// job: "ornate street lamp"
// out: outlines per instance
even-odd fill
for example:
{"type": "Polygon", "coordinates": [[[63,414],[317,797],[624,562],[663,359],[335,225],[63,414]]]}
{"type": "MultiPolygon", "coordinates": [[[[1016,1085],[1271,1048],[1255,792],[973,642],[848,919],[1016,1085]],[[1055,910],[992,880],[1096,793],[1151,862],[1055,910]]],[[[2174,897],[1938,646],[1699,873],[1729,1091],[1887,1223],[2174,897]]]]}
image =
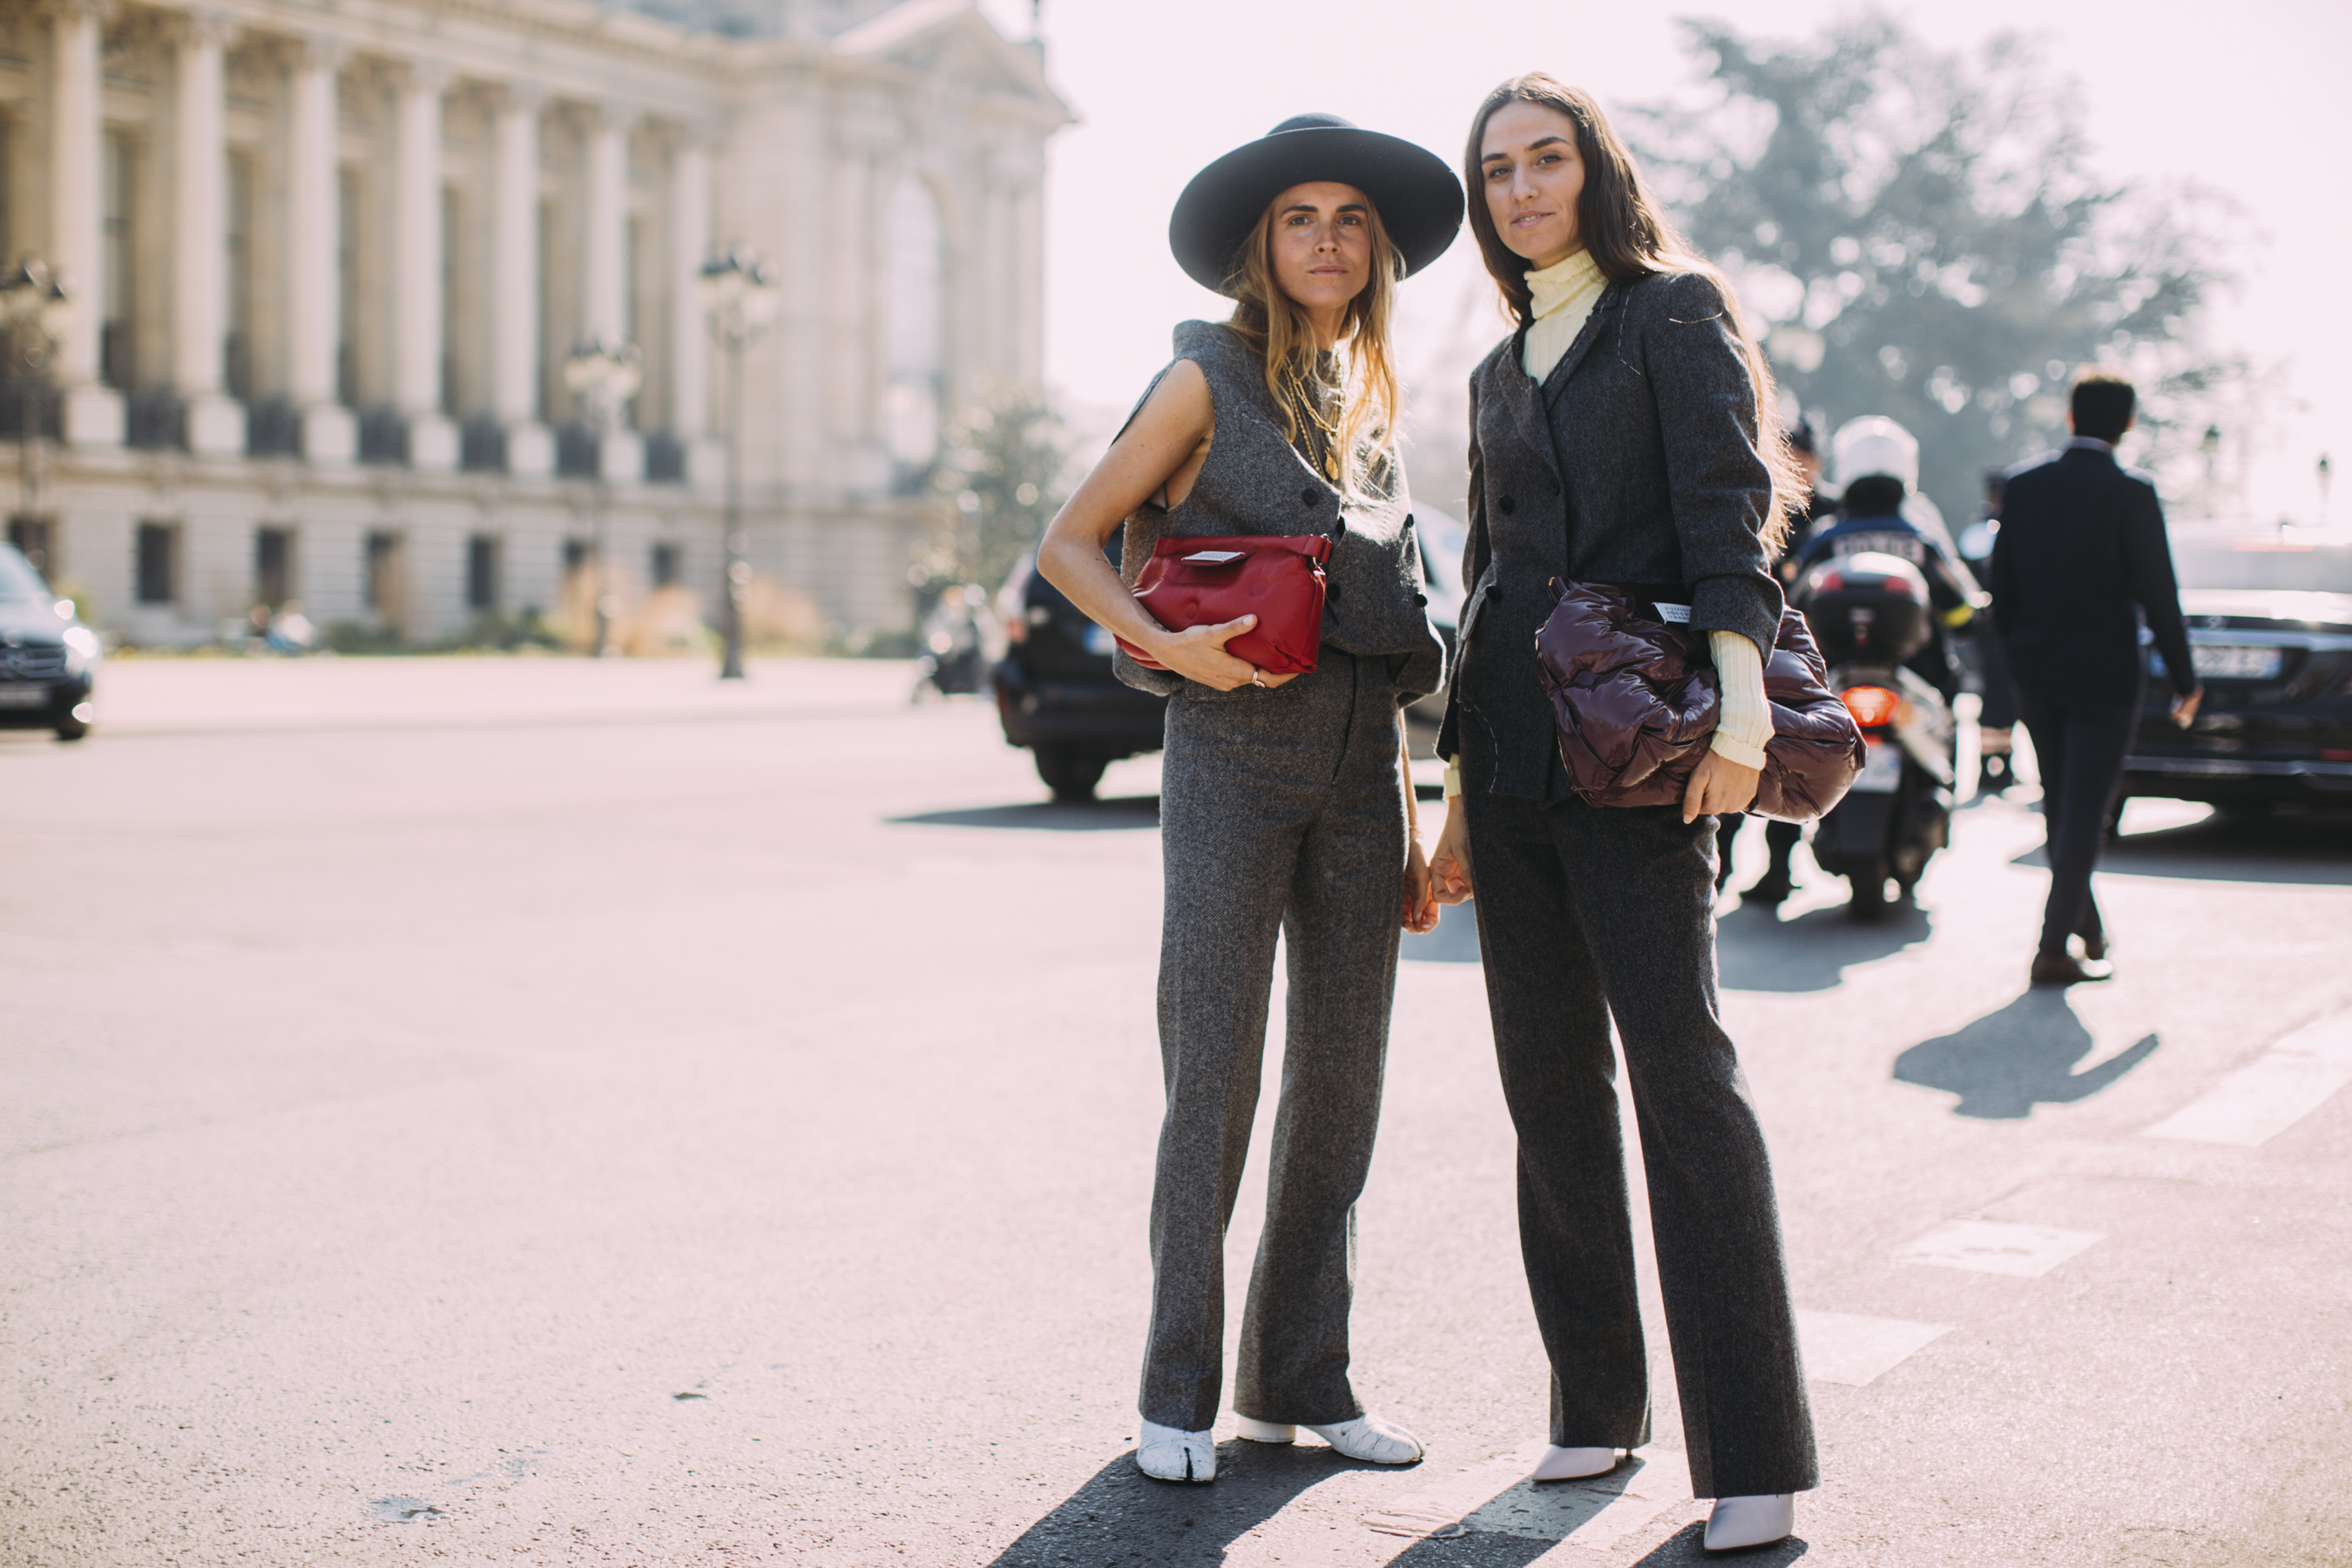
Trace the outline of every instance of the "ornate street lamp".
{"type": "Polygon", "coordinates": [[[700,283],[713,333],[728,355],[729,392],[724,551],[726,559],[722,599],[722,680],[744,678],[742,658],[745,598],[752,574],[741,514],[742,360],[745,350],[772,319],[780,303],[774,272],[756,252],[739,247],[709,258],[700,270],[700,283]]]}
{"type": "Polygon", "coordinates": [[[29,256],[0,279],[0,328],[6,331],[9,353],[19,374],[20,514],[29,521],[35,510],[36,492],[31,455],[37,432],[37,418],[42,393],[47,389],[47,368],[70,325],[75,303],[44,262],[29,256]]]}
{"type": "Polygon", "coordinates": [[[634,343],[613,344],[598,337],[579,342],[568,357],[564,368],[564,383],[578,401],[597,440],[596,468],[592,480],[594,509],[595,651],[598,658],[611,657],[616,650],[611,640],[612,622],[620,608],[610,572],[609,489],[603,468],[605,443],[618,422],[619,411],[636,392],[642,381],[641,354],[634,343]]]}

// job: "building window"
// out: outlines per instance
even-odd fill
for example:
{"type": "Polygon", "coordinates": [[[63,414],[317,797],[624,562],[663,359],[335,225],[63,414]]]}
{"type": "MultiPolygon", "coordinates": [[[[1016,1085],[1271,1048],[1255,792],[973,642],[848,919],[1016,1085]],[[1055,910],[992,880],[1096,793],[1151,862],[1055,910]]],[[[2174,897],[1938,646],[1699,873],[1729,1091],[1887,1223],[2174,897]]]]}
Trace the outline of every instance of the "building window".
{"type": "Polygon", "coordinates": [[[7,541],[21,552],[34,569],[47,577],[54,575],[55,564],[53,557],[53,522],[50,519],[18,516],[8,520],[7,541]]]}
{"type": "Polygon", "coordinates": [[[131,387],[134,374],[132,241],[136,164],[134,144],[129,136],[110,132],[103,142],[100,193],[101,238],[100,307],[100,379],[119,390],[131,387]]]}
{"type": "Polygon", "coordinates": [[[255,602],[275,611],[292,596],[293,531],[283,527],[261,527],[255,531],[255,602]]]}
{"type": "Polygon", "coordinates": [[[135,597],[140,605],[155,605],[174,604],[177,595],[178,527],[168,523],[142,522],[137,525],[135,535],[135,597]]]}
{"type": "Polygon", "coordinates": [[[226,161],[225,197],[225,327],[223,362],[225,387],[233,397],[246,401],[252,396],[252,366],[250,296],[254,163],[250,153],[233,152],[226,161]]]}
{"type": "Polygon", "coordinates": [[[364,602],[368,609],[381,616],[396,617],[399,608],[401,538],[396,532],[373,531],[366,535],[364,563],[364,602]]]}
{"type": "Polygon", "coordinates": [[[672,586],[678,583],[681,575],[681,547],[675,543],[656,543],[651,547],[650,574],[653,585],[656,588],[672,586]]]}
{"type": "Polygon", "coordinates": [[[567,576],[584,568],[590,560],[591,549],[587,541],[570,537],[562,542],[562,557],[563,573],[567,576]]]}
{"type": "Polygon", "coordinates": [[[358,407],[360,398],[359,366],[355,337],[359,318],[358,232],[362,187],[358,171],[344,167],[338,174],[338,314],[336,367],[338,401],[346,407],[358,407]]]}
{"type": "Polygon", "coordinates": [[[938,199],[919,178],[902,176],[891,197],[885,223],[887,250],[885,268],[886,352],[885,435],[899,491],[917,492],[927,482],[939,448],[944,390],[943,230],[938,199]]]}
{"type": "Polygon", "coordinates": [[[499,601],[499,586],[500,542],[494,535],[473,535],[467,541],[466,576],[466,602],[468,608],[479,612],[494,611],[499,601]]]}

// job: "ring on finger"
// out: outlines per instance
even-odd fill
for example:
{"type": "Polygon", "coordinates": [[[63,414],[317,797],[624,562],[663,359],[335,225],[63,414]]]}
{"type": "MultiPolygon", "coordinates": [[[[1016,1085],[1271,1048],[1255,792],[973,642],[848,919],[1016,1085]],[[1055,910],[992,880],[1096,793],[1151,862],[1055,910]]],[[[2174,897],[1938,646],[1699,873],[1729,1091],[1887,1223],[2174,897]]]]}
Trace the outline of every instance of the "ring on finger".
{"type": "Polygon", "coordinates": [[[1263,679],[1264,671],[1260,668],[1254,668],[1251,679],[1251,685],[1263,689],[1265,685],[1263,679]]]}

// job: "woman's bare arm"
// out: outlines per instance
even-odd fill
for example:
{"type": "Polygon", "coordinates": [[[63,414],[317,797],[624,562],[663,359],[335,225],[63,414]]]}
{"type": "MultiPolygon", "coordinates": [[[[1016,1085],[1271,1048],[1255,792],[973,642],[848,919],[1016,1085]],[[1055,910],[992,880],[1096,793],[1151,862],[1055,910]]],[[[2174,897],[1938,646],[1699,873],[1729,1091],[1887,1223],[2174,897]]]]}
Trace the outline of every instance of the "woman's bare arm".
{"type": "MultiPolygon", "coordinates": [[[[1038,571],[1091,618],[1181,676],[1223,691],[1252,683],[1255,667],[1225,651],[1225,641],[1252,628],[1255,616],[1171,633],[1145,612],[1102,552],[1104,544],[1118,527],[1190,465],[1213,434],[1213,405],[1203,374],[1190,361],[1177,362],[1050,524],[1035,555],[1038,571]]],[[[1267,675],[1259,683],[1275,686],[1290,677],[1267,675]]]]}

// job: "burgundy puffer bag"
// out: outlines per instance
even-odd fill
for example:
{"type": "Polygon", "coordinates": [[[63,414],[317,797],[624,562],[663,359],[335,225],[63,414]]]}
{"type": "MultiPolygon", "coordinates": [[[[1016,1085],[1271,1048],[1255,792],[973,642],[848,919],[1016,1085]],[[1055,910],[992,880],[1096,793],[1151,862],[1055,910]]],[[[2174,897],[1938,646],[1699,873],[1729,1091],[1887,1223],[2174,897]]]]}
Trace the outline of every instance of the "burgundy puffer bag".
{"type": "MultiPolygon", "coordinates": [[[[1559,752],[1573,788],[1591,805],[1653,806],[1678,804],[1717,722],[1720,694],[1704,636],[1655,619],[1649,603],[1609,584],[1561,584],[1555,579],[1556,607],[1536,637],[1538,659],[1558,728],[1559,752]]],[[[1842,700],[1827,689],[1827,670],[1801,612],[1785,606],[1764,679],[1774,730],[1750,813],[1790,822],[1821,817],[1842,799],[1863,766],[1865,742],[1842,700]]]]}

